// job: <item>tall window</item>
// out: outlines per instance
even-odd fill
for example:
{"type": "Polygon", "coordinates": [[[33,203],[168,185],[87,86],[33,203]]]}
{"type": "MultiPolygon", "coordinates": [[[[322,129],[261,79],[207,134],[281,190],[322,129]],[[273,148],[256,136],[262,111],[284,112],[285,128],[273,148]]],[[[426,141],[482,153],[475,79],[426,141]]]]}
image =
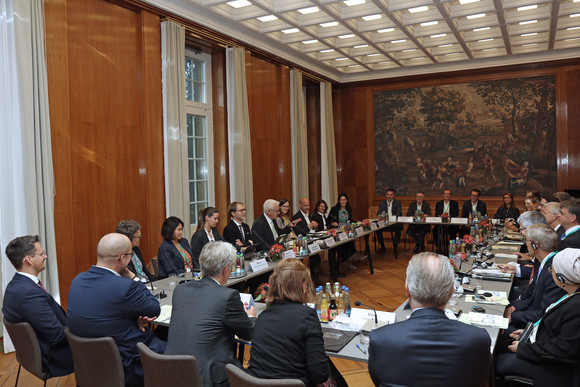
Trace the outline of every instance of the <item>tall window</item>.
{"type": "Polygon", "coordinates": [[[197,223],[197,213],[214,201],[213,160],[212,154],[213,144],[211,93],[211,59],[210,55],[186,50],[185,67],[185,76],[186,80],[185,91],[185,106],[187,129],[188,153],[188,172],[189,190],[190,215],[192,230],[197,223]]]}

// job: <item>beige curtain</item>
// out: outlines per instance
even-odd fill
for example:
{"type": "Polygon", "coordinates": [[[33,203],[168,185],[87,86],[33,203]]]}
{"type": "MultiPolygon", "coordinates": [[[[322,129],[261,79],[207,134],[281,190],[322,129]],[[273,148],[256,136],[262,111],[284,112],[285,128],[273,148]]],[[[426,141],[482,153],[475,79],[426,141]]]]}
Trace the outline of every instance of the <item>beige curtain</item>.
{"type": "Polygon", "coordinates": [[[307,130],[304,103],[302,73],[296,69],[292,69],[290,73],[290,84],[291,132],[292,156],[292,175],[293,189],[292,196],[293,200],[294,212],[298,211],[298,202],[300,198],[309,196],[308,173],[308,159],[307,130]]]}
{"type": "Polygon", "coordinates": [[[332,103],[332,85],[328,82],[320,82],[320,89],[321,123],[321,182],[322,196],[328,203],[330,207],[336,203],[338,194],[337,182],[336,159],[336,153],[334,133],[334,125],[332,103]]]}
{"type": "Polygon", "coordinates": [[[228,47],[226,51],[226,68],[228,127],[229,174],[230,178],[230,195],[231,201],[240,201],[245,203],[247,220],[251,223],[254,217],[252,162],[251,151],[249,115],[247,93],[245,63],[245,49],[241,47],[228,47]]]}
{"type": "MultiPolygon", "coordinates": [[[[43,0],[14,0],[0,2],[0,69],[0,113],[3,123],[0,127],[0,162],[2,166],[0,170],[0,240],[2,255],[8,242],[19,235],[39,235],[43,247],[49,256],[46,268],[39,276],[49,292],[60,302],[58,267],[55,242],[54,209],[54,181],[52,161],[50,120],[48,98],[44,27],[43,0]]],[[[3,291],[16,271],[3,255],[1,262],[3,291]]],[[[4,348],[6,352],[14,350],[12,344],[5,332],[4,348]]]]}
{"type": "Polygon", "coordinates": [[[163,21],[161,25],[162,63],[163,120],[164,146],[164,164],[165,180],[166,216],[176,216],[182,219],[184,223],[184,235],[190,236],[189,182],[183,176],[188,176],[186,122],[184,102],[185,84],[185,28],[172,21],[163,21]]]}

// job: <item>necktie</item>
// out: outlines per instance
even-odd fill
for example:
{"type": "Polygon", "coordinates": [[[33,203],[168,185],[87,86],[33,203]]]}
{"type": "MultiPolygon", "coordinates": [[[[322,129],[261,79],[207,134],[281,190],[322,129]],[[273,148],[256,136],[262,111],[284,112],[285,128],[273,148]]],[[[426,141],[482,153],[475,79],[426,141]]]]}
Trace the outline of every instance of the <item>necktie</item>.
{"type": "Polygon", "coordinates": [[[46,293],[47,291],[47,290],[43,285],[41,281],[39,279],[38,284],[40,288],[42,288],[46,293]]]}
{"type": "Polygon", "coordinates": [[[273,222],[271,222],[270,225],[274,239],[277,239],[278,238],[278,234],[277,233],[273,222]]]}
{"type": "Polygon", "coordinates": [[[241,237],[241,241],[244,242],[245,242],[245,236],[242,225],[238,225],[241,237]]]}
{"type": "Polygon", "coordinates": [[[533,282],[534,276],[534,266],[532,266],[532,269],[529,281],[529,285],[530,284],[533,282]]]}

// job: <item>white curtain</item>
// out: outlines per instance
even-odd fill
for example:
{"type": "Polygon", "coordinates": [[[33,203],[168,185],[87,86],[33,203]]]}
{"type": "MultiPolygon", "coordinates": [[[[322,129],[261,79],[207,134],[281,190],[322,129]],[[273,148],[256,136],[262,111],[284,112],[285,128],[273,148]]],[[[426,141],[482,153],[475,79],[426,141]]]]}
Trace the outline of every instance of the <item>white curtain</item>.
{"type": "Polygon", "coordinates": [[[304,103],[302,73],[296,69],[292,69],[290,73],[290,92],[291,126],[292,162],[292,179],[293,187],[292,198],[295,213],[298,209],[298,203],[300,198],[304,197],[309,198],[308,171],[308,154],[307,131],[304,103]]]}
{"type": "Polygon", "coordinates": [[[328,203],[330,207],[336,203],[338,194],[337,181],[336,158],[336,154],[334,132],[334,125],[332,103],[332,85],[328,82],[320,82],[320,89],[321,123],[321,182],[322,196],[328,203]]]}
{"type": "Polygon", "coordinates": [[[228,47],[226,51],[226,79],[227,87],[228,139],[230,188],[230,201],[242,201],[245,205],[247,219],[251,222],[254,218],[253,187],[252,165],[249,114],[247,94],[245,63],[245,49],[241,47],[228,47]]]}
{"type": "MultiPolygon", "coordinates": [[[[4,255],[6,244],[15,237],[29,234],[41,236],[41,244],[48,255],[46,270],[39,275],[45,286],[58,302],[60,301],[54,220],[54,179],[53,175],[45,48],[43,0],[1,0],[0,5],[0,116],[3,122],[0,126],[0,182],[0,241],[3,293],[15,270],[4,255]]],[[[5,332],[4,347],[7,352],[14,349],[5,332]]]]}
{"type": "Polygon", "coordinates": [[[164,144],[164,166],[165,178],[166,216],[176,216],[182,219],[184,223],[184,235],[190,237],[189,181],[184,177],[188,176],[187,153],[187,137],[184,130],[186,123],[184,100],[183,96],[185,92],[185,28],[172,21],[163,21],[161,25],[162,63],[163,120],[164,144]]]}

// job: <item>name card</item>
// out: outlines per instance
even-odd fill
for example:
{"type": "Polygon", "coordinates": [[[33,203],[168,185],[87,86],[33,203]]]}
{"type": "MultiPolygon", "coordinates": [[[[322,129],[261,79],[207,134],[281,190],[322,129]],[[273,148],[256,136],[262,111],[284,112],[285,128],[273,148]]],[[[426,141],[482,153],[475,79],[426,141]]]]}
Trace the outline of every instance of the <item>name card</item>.
{"type": "Polygon", "coordinates": [[[261,259],[249,262],[250,266],[250,271],[255,272],[268,269],[268,264],[265,258],[263,258],[261,259]]]}
{"type": "Polygon", "coordinates": [[[376,230],[378,227],[376,223],[372,222],[371,222],[370,226],[371,230],[376,230]]]}
{"type": "Polygon", "coordinates": [[[338,234],[338,237],[339,241],[343,241],[347,239],[348,239],[348,235],[346,233],[342,232],[338,234]]]}
{"type": "Polygon", "coordinates": [[[359,236],[363,235],[364,233],[364,231],[362,227],[357,227],[355,230],[356,234],[359,236]]]}
{"type": "Polygon", "coordinates": [[[468,218],[451,218],[451,222],[449,223],[456,224],[467,224],[468,222],[468,218]]]}
{"type": "Polygon", "coordinates": [[[397,222],[397,216],[393,215],[391,215],[388,220],[390,221],[388,222],[397,222]]]}
{"type": "Polygon", "coordinates": [[[317,253],[321,251],[320,247],[318,243],[313,243],[309,245],[308,244],[309,251],[312,253],[317,253]]]}
{"type": "Polygon", "coordinates": [[[284,259],[289,258],[295,258],[296,256],[294,250],[291,249],[289,250],[284,251],[283,256],[284,259]]]}
{"type": "Polygon", "coordinates": [[[382,220],[377,223],[378,227],[380,227],[381,228],[386,226],[386,225],[385,221],[382,220]]]}
{"type": "Polygon", "coordinates": [[[426,222],[431,223],[442,223],[442,221],[441,217],[426,217],[426,222]]]}
{"type": "Polygon", "coordinates": [[[412,223],[413,221],[413,217],[405,216],[400,216],[399,218],[398,216],[398,221],[402,223],[412,223]]]}
{"type": "Polygon", "coordinates": [[[335,245],[336,243],[333,237],[329,237],[325,239],[324,238],[324,243],[325,241],[327,247],[331,247],[335,245]]]}

